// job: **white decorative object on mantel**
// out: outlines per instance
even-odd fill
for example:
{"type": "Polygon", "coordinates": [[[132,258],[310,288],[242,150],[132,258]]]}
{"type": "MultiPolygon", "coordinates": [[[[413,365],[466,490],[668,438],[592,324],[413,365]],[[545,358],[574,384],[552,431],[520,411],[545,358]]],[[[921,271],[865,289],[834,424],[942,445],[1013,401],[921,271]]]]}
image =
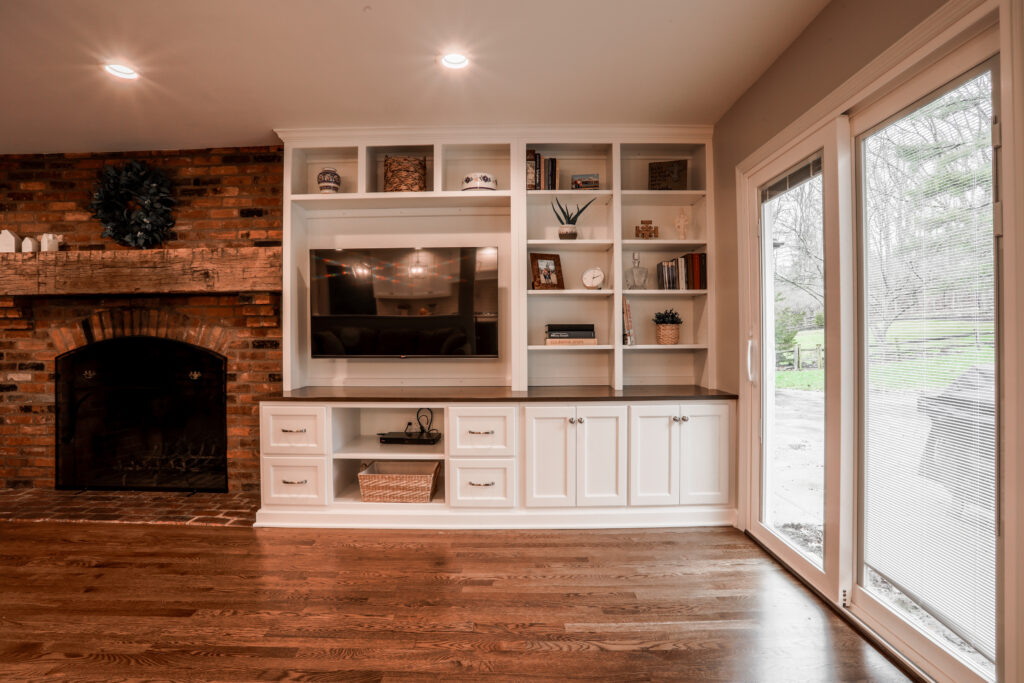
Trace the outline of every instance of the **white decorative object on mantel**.
{"type": "Polygon", "coordinates": [[[61,235],[50,233],[46,233],[41,236],[40,244],[42,252],[54,252],[59,251],[60,244],[62,244],[64,240],[63,234],[61,235]]]}
{"type": "Polygon", "coordinates": [[[40,249],[40,243],[36,238],[30,236],[23,238],[21,245],[21,251],[24,253],[37,253],[40,249]]]}
{"type": "Polygon", "coordinates": [[[21,245],[21,238],[16,234],[9,230],[0,231],[0,252],[7,253],[11,253],[20,251],[21,245]]]}

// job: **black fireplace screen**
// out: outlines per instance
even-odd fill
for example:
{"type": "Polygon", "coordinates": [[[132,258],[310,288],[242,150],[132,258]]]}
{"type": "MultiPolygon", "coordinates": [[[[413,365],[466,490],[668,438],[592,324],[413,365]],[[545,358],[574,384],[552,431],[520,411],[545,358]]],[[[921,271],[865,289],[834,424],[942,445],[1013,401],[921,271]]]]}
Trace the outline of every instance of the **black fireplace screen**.
{"type": "Polygon", "coordinates": [[[57,413],[56,488],[73,489],[227,491],[226,446],[226,365],[223,356],[186,343],[154,337],[126,337],[92,343],[56,358],[57,413]]]}

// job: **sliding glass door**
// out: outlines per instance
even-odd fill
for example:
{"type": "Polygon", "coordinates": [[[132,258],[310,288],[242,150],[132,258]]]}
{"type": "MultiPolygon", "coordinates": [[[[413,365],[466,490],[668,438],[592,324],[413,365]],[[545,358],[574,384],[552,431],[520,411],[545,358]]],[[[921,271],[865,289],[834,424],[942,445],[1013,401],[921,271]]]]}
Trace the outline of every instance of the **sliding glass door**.
{"type": "Polygon", "coordinates": [[[760,188],[761,253],[762,443],[761,522],[767,529],[819,569],[823,569],[825,464],[825,280],[822,154],[818,152],[760,188]]]}
{"type": "Polygon", "coordinates": [[[996,643],[996,282],[993,228],[992,70],[983,66],[858,137],[858,171],[861,199],[861,435],[858,585],[898,622],[920,631],[985,678],[993,678],[996,643]]]}

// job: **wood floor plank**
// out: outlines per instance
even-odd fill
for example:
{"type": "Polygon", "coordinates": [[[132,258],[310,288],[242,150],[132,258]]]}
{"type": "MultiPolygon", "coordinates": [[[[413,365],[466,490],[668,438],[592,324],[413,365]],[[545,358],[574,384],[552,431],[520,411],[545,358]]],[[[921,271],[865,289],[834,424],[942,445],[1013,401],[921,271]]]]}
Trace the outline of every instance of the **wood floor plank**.
{"type": "Polygon", "coordinates": [[[551,531],[418,531],[266,529],[0,522],[0,677],[4,680],[169,681],[413,681],[417,680],[582,681],[903,681],[907,678],[749,540],[734,529],[551,531]]]}

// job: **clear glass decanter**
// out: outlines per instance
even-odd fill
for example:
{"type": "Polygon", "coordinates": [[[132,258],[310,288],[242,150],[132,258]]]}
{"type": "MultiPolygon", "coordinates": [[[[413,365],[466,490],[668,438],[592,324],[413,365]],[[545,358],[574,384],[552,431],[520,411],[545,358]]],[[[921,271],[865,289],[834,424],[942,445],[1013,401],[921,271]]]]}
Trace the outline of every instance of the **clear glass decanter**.
{"type": "Polygon", "coordinates": [[[630,276],[628,284],[627,282],[628,289],[638,290],[639,289],[645,289],[648,275],[648,268],[640,266],[640,261],[638,252],[633,252],[632,257],[632,267],[630,270],[630,276]]]}

